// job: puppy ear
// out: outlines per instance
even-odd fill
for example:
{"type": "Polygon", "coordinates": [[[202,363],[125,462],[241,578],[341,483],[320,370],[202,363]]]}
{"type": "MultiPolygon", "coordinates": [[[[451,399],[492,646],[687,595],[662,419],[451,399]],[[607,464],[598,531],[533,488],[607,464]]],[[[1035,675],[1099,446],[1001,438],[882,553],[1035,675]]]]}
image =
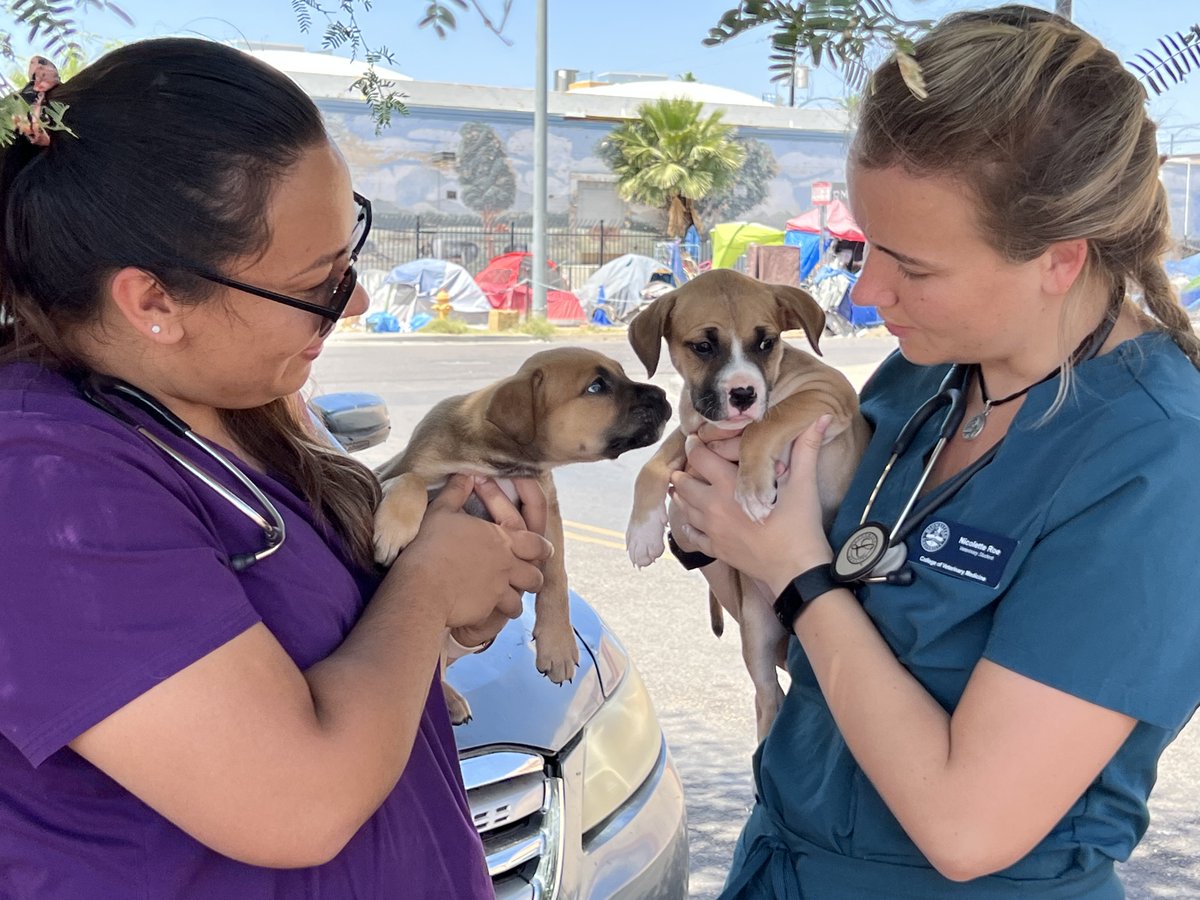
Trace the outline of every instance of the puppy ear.
{"type": "Polygon", "coordinates": [[[651,376],[655,373],[661,353],[661,341],[667,334],[670,314],[676,301],[676,291],[672,291],[654,300],[639,312],[629,325],[628,332],[628,339],[635,353],[647,370],[647,375],[651,376]]]}
{"type": "Polygon", "coordinates": [[[533,443],[536,437],[543,377],[543,371],[539,368],[529,372],[521,372],[500,382],[494,391],[486,411],[485,419],[520,445],[525,446],[533,443]]]}
{"type": "Polygon", "coordinates": [[[782,330],[803,329],[810,344],[817,355],[823,355],[819,348],[819,341],[824,331],[826,317],[824,311],[813,297],[804,290],[786,285],[773,285],[774,293],[778,306],[782,313],[782,330]]]}

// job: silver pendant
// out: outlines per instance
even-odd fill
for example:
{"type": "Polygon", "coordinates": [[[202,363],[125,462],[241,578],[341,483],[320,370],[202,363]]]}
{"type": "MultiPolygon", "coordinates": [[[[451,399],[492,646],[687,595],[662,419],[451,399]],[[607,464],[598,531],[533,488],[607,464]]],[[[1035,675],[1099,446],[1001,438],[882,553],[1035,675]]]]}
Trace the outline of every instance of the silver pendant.
{"type": "Polygon", "coordinates": [[[990,406],[986,406],[983,410],[970,418],[966,423],[961,432],[963,439],[969,441],[975,440],[982,432],[987,423],[988,414],[990,410],[990,406]]]}

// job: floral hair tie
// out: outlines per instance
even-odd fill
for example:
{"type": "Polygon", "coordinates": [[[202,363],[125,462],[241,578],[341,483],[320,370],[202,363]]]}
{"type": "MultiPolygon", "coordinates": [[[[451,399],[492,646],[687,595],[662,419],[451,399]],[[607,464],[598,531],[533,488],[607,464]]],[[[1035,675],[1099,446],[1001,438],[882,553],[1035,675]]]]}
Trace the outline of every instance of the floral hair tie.
{"type": "Polygon", "coordinates": [[[44,147],[50,145],[50,134],[47,128],[48,120],[44,106],[46,93],[61,82],[57,68],[51,61],[41,56],[35,56],[31,59],[28,70],[29,81],[18,94],[31,106],[27,115],[16,114],[13,118],[13,123],[16,130],[22,134],[34,145],[44,147]]]}

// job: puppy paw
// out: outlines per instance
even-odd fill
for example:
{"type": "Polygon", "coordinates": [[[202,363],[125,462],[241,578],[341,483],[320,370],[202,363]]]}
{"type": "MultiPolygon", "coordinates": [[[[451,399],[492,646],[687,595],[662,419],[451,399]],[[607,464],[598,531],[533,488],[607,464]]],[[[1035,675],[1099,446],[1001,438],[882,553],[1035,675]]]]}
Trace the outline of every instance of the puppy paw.
{"type": "Polygon", "coordinates": [[[762,477],[739,471],[735,489],[735,497],[746,514],[753,520],[760,523],[766,519],[773,509],[777,500],[777,485],[773,473],[769,471],[762,477]]]}
{"type": "Polygon", "coordinates": [[[536,648],[536,665],[538,670],[556,684],[560,684],[573,678],[579,662],[579,651],[574,631],[569,626],[564,629],[556,628],[537,631],[534,636],[536,648]]]}
{"type": "Polygon", "coordinates": [[[373,542],[375,550],[375,561],[384,565],[390,565],[404,548],[415,538],[420,526],[423,511],[415,514],[410,510],[406,511],[400,504],[388,504],[386,497],[378,508],[375,516],[373,542]]]}
{"type": "Polygon", "coordinates": [[[633,564],[639,568],[649,565],[662,556],[665,550],[665,530],[667,526],[667,512],[665,506],[656,510],[648,517],[636,523],[631,521],[627,529],[626,536],[627,552],[633,564]]]}
{"type": "Polygon", "coordinates": [[[465,697],[449,684],[443,681],[442,686],[444,698],[449,711],[451,721],[453,725],[462,725],[472,720],[472,711],[465,697]]]}

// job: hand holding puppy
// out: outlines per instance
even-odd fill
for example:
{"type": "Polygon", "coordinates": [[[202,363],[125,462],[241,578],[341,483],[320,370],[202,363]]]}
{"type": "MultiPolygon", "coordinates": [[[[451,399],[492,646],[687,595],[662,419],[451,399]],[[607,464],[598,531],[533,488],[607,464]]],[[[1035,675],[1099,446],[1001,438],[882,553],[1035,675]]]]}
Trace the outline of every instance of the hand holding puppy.
{"type": "Polygon", "coordinates": [[[495,611],[513,619],[522,613],[521,597],[525,591],[537,592],[542,586],[541,564],[550,557],[554,549],[538,529],[545,530],[546,497],[539,487],[525,478],[517,482],[522,502],[526,504],[524,517],[489,478],[479,485],[471,476],[455,475],[430,504],[415,540],[392,568],[387,577],[438,583],[438,595],[444,602],[445,625],[453,629],[489,622],[495,611]],[[473,492],[478,494],[496,523],[472,516],[462,509],[473,492]],[[462,565],[461,552],[469,549],[472,565],[462,565]]]}
{"type": "Polygon", "coordinates": [[[833,558],[822,525],[822,510],[816,486],[817,459],[831,416],[822,416],[795,441],[786,474],[780,477],[778,499],[772,514],[761,524],[750,519],[733,495],[738,468],[702,442],[689,451],[687,470],[672,474],[673,492],[687,540],[701,551],[726,562],[751,577],[765,582],[774,592],[780,590],[799,572],[833,558]]]}

